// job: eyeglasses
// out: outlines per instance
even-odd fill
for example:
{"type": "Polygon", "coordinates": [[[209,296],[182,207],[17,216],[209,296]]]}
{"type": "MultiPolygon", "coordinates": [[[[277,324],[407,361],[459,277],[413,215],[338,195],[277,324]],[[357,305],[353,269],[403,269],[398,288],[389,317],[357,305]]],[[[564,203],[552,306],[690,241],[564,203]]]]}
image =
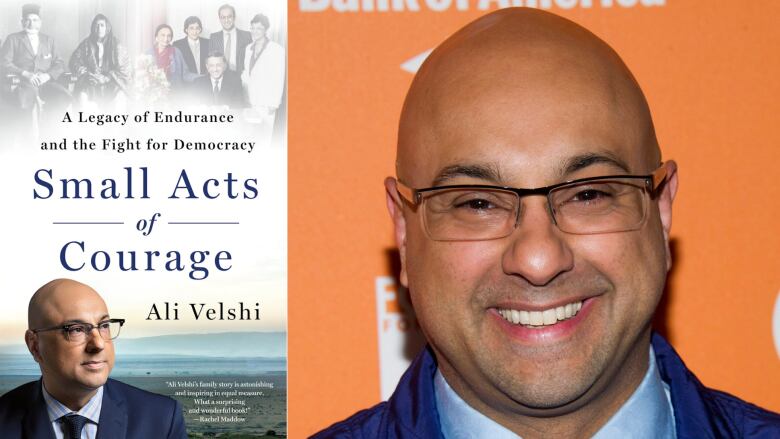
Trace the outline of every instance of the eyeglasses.
{"type": "Polygon", "coordinates": [[[433,241],[472,241],[496,239],[509,236],[520,222],[521,198],[526,196],[541,195],[546,197],[552,221],[561,231],[572,234],[595,234],[630,231],[639,229],[647,218],[648,198],[652,197],[666,179],[666,168],[663,164],[650,175],[615,175],[578,179],[540,188],[530,189],[483,185],[453,185],[416,189],[410,188],[399,181],[397,187],[398,194],[416,209],[421,209],[426,232],[433,241]]]}
{"type": "Polygon", "coordinates": [[[94,325],[87,323],[75,323],[39,329],[30,330],[34,333],[59,330],[62,331],[67,341],[78,344],[86,342],[88,338],[91,334],[93,329],[97,329],[101,337],[106,341],[112,340],[118,337],[122,327],[126,319],[110,319],[98,323],[94,325]]]}

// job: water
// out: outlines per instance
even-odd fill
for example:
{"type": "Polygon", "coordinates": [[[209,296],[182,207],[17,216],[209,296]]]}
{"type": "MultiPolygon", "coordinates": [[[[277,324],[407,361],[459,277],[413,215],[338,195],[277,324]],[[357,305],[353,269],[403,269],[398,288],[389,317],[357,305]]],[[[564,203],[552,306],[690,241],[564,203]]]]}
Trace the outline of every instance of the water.
{"type": "MultiPolygon", "coordinates": [[[[286,358],[240,357],[233,358],[219,357],[186,356],[148,355],[124,355],[117,358],[111,377],[134,376],[186,376],[191,375],[198,376],[221,375],[255,375],[279,372],[286,372],[286,358]]],[[[0,358],[0,375],[31,376],[40,376],[40,370],[37,364],[30,355],[2,354],[0,358]]]]}

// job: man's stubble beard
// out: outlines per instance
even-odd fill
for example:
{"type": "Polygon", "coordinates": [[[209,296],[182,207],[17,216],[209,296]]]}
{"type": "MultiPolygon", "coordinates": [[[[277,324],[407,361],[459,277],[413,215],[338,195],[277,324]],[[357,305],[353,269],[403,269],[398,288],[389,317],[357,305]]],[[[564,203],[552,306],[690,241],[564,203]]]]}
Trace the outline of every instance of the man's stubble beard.
{"type": "MultiPolygon", "coordinates": [[[[576,410],[589,402],[594,395],[588,393],[606,372],[610,365],[610,358],[618,352],[621,337],[615,333],[617,329],[610,330],[602,326],[595,326],[605,332],[600,336],[590,335],[595,342],[571,341],[563,345],[543,346],[532,348],[525,346],[488,346],[480,340],[473,340],[475,332],[465,339],[470,341],[469,349],[477,370],[489,384],[506,397],[505,403],[507,410],[555,416],[576,410]],[[570,367],[565,364],[573,355],[583,359],[576,367],[570,367]],[[522,357],[522,363],[513,363],[517,357],[522,357]],[[555,355],[551,355],[551,350],[556,350],[555,355]],[[504,353],[504,358],[495,353],[504,353]],[[534,362],[533,358],[539,358],[539,362],[534,362]]],[[[496,282],[480,282],[470,295],[471,310],[478,315],[502,299],[517,297],[529,298],[536,294],[542,295],[557,292],[555,297],[572,297],[576,294],[601,294],[597,300],[604,300],[615,293],[615,288],[605,275],[593,269],[593,273],[570,276],[564,273],[544,287],[521,287],[517,285],[495,286],[496,282]],[[516,292],[518,288],[537,291],[516,292]],[[514,290],[511,294],[504,293],[514,290]]],[[[441,350],[434,339],[432,344],[439,355],[444,355],[445,350],[441,350]]],[[[494,324],[483,326],[494,331],[499,330],[494,324]]],[[[482,322],[491,316],[484,315],[478,321],[482,322]]],[[[487,333],[487,340],[496,340],[487,333]]],[[[479,397],[480,390],[472,387],[479,397]]],[[[456,374],[462,375],[453,364],[456,374]]],[[[598,316],[590,315],[585,318],[595,318],[598,316]]],[[[589,328],[580,327],[578,332],[589,328]]]]}

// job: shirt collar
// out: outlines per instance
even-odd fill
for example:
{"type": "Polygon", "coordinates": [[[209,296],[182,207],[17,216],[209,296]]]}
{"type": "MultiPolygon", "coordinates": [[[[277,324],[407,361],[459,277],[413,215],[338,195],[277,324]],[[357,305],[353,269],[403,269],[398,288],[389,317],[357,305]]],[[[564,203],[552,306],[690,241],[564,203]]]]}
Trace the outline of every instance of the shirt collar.
{"type": "Polygon", "coordinates": [[[604,439],[626,437],[630,437],[638,439],[651,439],[655,438],[676,439],[673,408],[671,402],[669,387],[662,380],[656,364],[655,354],[651,345],[650,350],[648,370],[639,386],[631,396],[600,430],[594,435],[593,439],[604,439]]]}
{"type": "MultiPolygon", "coordinates": [[[[596,434],[592,439],[601,439],[629,437],[643,439],[652,438],[675,439],[675,430],[674,415],[668,387],[661,379],[656,363],[654,351],[650,346],[649,367],[641,383],[631,396],[600,430],[596,434]]],[[[443,436],[450,439],[490,437],[498,439],[517,438],[518,436],[470,406],[450,387],[438,368],[434,380],[435,399],[443,436]]]]}
{"type": "Polygon", "coordinates": [[[102,406],[103,386],[99,387],[93,396],[79,411],[75,412],[64,405],[57,400],[46,391],[45,387],[42,382],[41,386],[43,397],[47,407],[47,412],[50,422],[53,422],[68,414],[73,413],[86,417],[90,421],[95,424],[99,424],[100,413],[102,406]]]}
{"type": "Polygon", "coordinates": [[[505,439],[514,439],[519,437],[508,429],[497,423],[467,404],[449,385],[438,368],[434,378],[434,387],[435,399],[443,436],[448,439],[486,438],[505,439]]]}

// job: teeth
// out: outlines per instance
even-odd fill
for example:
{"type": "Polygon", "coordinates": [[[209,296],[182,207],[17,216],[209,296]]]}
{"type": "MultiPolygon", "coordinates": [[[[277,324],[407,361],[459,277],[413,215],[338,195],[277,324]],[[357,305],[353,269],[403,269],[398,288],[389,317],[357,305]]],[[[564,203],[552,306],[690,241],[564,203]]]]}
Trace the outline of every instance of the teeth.
{"type": "Polygon", "coordinates": [[[545,325],[549,325],[553,324],[557,322],[556,312],[555,309],[550,309],[543,311],[543,315],[544,323],[545,325]]]}
{"type": "Polygon", "coordinates": [[[499,309],[498,312],[504,319],[514,324],[521,324],[528,327],[538,327],[547,326],[555,324],[559,321],[565,320],[571,318],[577,314],[582,307],[582,302],[575,302],[542,311],[530,311],[510,309],[499,309]]]}
{"type": "Polygon", "coordinates": [[[520,314],[520,323],[524,325],[526,325],[530,324],[530,313],[527,311],[522,311],[521,309],[520,314]]]}

